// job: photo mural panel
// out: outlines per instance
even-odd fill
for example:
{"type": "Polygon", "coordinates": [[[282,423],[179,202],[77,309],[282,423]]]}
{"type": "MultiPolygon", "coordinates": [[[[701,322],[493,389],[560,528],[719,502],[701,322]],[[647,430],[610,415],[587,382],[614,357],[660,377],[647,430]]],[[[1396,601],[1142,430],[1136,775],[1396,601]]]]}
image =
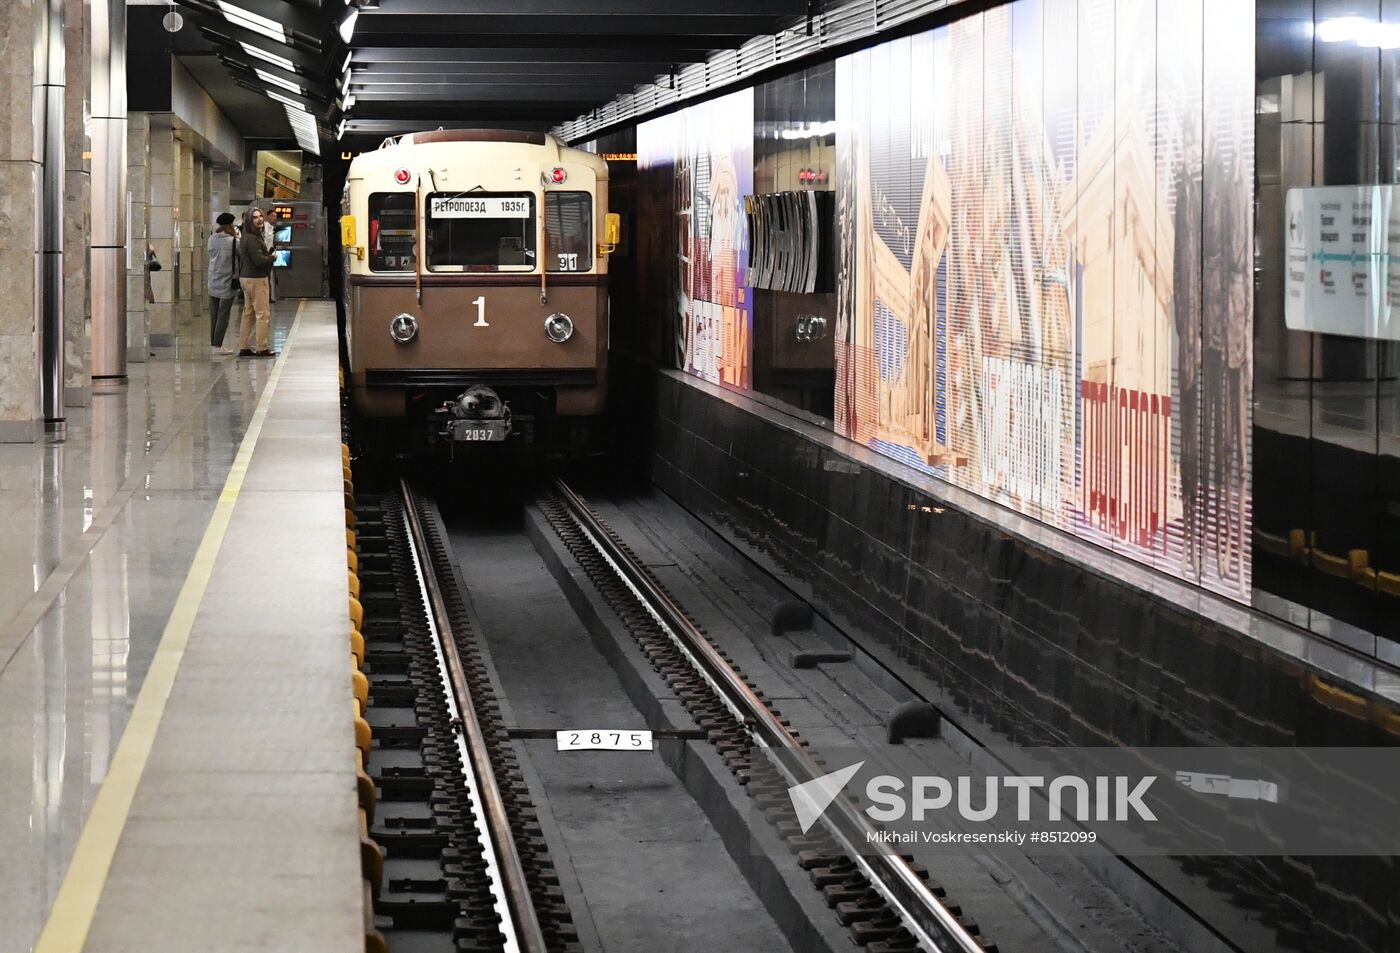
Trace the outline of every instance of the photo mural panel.
{"type": "Polygon", "coordinates": [[[895,459],[1185,579],[1248,602],[1252,173],[1252,57],[1216,38],[1244,35],[1253,19],[1253,0],[1018,0],[928,32],[848,55],[837,62],[838,281],[836,418],[840,432],[895,459]]]}
{"type": "Polygon", "coordinates": [[[1251,461],[1253,373],[1253,299],[1254,63],[1229,37],[1250,36],[1255,24],[1253,0],[1235,0],[1231,3],[1206,5],[1203,96],[1202,255],[1201,469],[1197,499],[1202,540],[1194,554],[1200,565],[1202,582],[1215,588],[1218,578],[1237,582],[1245,593],[1249,593],[1252,528],[1251,461]]]}
{"type": "MultiPolygon", "coordinates": [[[[1252,27],[1251,0],[1016,0],[996,8],[842,57],[835,64],[836,313],[834,418],[838,432],[899,461],[1149,565],[1243,601],[1249,600],[1252,178],[1252,57],[1227,41],[1252,27]]],[[[753,92],[750,88],[639,125],[639,206],[646,233],[639,255],[652,300],[671,302],[676,365],[710,382],[750,387],[752,311],[742,199],[753,192],[753,92]]]]}
{"type": "MultiPolygon", "coordinates": [[[[747,388],[751,386],[751,293],[744,283],[748,264],[743,198],[753,193],[753,89],[749,88],[638,125],[639,178],[644,190],[653,191],[669,183],[672,193],[669,204],[677,270],[673,293],[677,364],[684,370],[712,382],[747,388]]],[[[654,194],[650,205],[659,207],[668,203],[654,194]]]]}

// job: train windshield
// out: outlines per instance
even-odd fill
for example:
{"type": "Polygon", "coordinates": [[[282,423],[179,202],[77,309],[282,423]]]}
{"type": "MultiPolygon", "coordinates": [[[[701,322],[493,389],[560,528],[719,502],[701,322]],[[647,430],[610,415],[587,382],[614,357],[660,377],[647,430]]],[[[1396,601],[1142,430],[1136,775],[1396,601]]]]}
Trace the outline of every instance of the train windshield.
{"type": "Polygon", "coordinates": [[[552,272],[588,271],[592,268],[593,246],[592,197],[590,192],[571,191],[567,192],[549,192],[545,194],[545,221],[547,237],[546,261],[548,270],[552,272]]]}
{"type": "Polygon", "coordinates": [[[368,246],[370,271],[379,272],[408,271],[414,268],[416,233],[415,195],[411,192],[376,192],[369,196],[368,246]]]}
{"type": "Polygon", "coordinates": [[[426,203],[426,253],[428,270],[435,272],[533,271],[536,259],[536,225],[535,196],[531,193],[498,193],[474,191],[465,193],[430,193],[426,203]]]}

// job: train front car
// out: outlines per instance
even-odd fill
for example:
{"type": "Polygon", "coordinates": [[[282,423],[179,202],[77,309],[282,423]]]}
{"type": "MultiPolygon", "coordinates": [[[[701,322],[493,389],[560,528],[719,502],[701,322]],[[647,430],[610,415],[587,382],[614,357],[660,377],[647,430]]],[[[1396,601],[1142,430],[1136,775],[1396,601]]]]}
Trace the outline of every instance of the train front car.
{"type": "Polygon", "coordinates": [[[345,249],[347,330],[352,392],[362,426],[384,437],[476,444],[516,441],[553,449],[586,449],[591,422],[604,410],[608,349],[607,253],[616,240],[617,216],[607,216],[607,162],[538,133],[468,130],[411,134],[354,158],[349,171],[342,210],[342,242],[345,249]]]}

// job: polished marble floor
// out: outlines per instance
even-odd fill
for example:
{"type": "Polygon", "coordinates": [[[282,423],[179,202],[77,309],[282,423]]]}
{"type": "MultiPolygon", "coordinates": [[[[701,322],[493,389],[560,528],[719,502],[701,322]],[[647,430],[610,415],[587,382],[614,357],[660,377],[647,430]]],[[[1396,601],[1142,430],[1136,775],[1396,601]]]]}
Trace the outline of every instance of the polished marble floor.
{"type": "MultiPolygon", "coordinates": [[[[193,330],[182,337],[202,346],[156,348],[147,362],[130,364],[128,385],[95,394],[89,407],[71,409],[65,442],[0,446],[0,953],[28,953],[42,928],[191,561],[272,367],[272,361],[216,357],[193,330]]],[[[294,318],[296,302],[283,302],[276,311],[274,344],[280,347],[294,318]]]]}

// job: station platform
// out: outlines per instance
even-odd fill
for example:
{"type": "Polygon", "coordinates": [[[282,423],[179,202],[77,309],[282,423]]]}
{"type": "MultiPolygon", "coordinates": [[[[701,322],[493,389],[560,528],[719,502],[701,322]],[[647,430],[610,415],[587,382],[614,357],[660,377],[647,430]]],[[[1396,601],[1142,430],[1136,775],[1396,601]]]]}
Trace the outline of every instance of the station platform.
{"type": "Polygon", "coordinates": [[[362,950],[364,931],[347,590],[335,311],[332,303],[283,301],[275,309],[276,361],[212,357],[208,347],[155,349],[147,363],[132,364],[129,384],[94,395],[92,406],[72,415],[66,442],[0,447],[0,505],[8,532],[0,536],[0,878],[0,951],[362,950]]]}

